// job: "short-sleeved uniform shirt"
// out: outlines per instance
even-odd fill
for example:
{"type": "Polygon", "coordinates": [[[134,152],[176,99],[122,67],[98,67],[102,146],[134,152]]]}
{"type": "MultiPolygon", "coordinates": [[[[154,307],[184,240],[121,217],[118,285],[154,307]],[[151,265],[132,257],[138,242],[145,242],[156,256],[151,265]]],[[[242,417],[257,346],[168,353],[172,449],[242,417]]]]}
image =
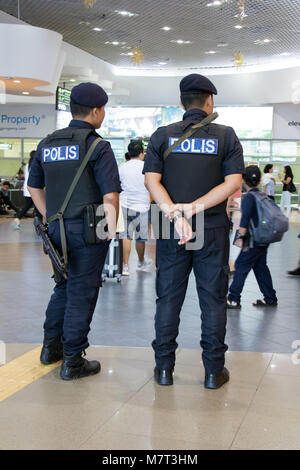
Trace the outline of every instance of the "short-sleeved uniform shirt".
{"type": "MultiPolygon", "coordinates": [[[[233,174],[242,174],[244,170],[243,150],[238,138],[231,127],[227,127],[223,165],[223,177],[233,174]]],[[[160,127],[151,137],[149,144],[148,144],[143,173],[150,172],[163,174],[164,164],[163,154],[165,150],[166,132],[166,127],[160,127]]],[[[199,109],[192,109],[183,114],[183,120],[187,120],[200,121],[207,117],[207,113],[199,109]]],[[[221,213],[218,221],[215,216],[209,216],[205,217],[205,228],[211,228],[227,224],[221,213]]]]}
{"type": "MultiPolygon", "coordinates": [[[[103,140],[98,143],[89,161],[89,165],[92,167],[94,176],[101,193],[103,195],[114,192],[121,192],[120,180],[117,163],[109,142],[103,140]]],[[[38,146],[30,171],[28,181],[28,186],[42,189],[45,185],[45,181],[44,172],[41,163],[41,149],[43,141],[38,146]]],[[[78,120],[72,120],[68,126],[72,128],[80,128],[95,129],[92,125],[84,121],[78,120]]],[[[95,130],[87,139],[87,151],[95,139],[99,137],[95,130]]]]}

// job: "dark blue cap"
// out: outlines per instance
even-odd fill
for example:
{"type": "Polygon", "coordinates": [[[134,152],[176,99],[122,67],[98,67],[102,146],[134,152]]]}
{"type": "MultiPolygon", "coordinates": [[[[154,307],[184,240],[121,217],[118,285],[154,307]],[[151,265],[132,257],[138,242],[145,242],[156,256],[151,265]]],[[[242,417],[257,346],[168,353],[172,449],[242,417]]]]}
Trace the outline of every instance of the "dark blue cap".
{"type": "Polygon", "coordinates": [[[190,74],[182,79],[180,83],[180,90],[181,94],[190,93],[194,93],[205,92],[217,95],[217,90],[213,83],[206,77],[199,74],[190,74]]]}
{"type": "Polygon", "coordinates": [[[100,108],[108,102],[108,96],[104,90],[98,85],[93,83],[87,82],[89,83],[81,83],[78,85],[73,87],[71,93],[71,100],[75,103],[80,105],[89,107],[94,108],[100,108]]]}

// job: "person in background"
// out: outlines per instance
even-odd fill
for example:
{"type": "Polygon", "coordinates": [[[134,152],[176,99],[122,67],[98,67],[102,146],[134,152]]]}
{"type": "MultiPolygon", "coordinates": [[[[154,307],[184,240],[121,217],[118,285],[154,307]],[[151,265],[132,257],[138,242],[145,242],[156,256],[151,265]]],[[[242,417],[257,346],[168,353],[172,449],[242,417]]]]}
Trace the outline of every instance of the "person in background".
{"type": "Polygon", "coordinates": [[[243,177],[246,187],[247,193],[242,200],[242,215],[239,229],[235,244],[242,249],[235,263],[235,271],[233,281],[229,289],[229,293],[227,303],[227,309],[237,309],[241,308],[240,300],[245,281],[252,268],[260,289],[264,297],[262,300],[259,299],[252,303],[255,306],[273,307],[277,305],[276,291],[274,289],[271,274],[267,264],[267,257],[268,245],[257,244],[253,241],[253,246],[245,250],[247,244],[249,246],[250,228],[251,219],[256,227],[258,223],[258,216],[255,197],[253,197],[251,193],[258,190],[258,185],[260,184],[261,174],[259,168],[255,165],[250,165],[245,170],[243,177]]]}
{"type": "Polygon", "coordinates": [[[281,200],[281,209],[283,213],[284,211],[284,207],[288,208],[287,209],[286,216],[289,218],[290,213],[291,209],[291,198],[290,183],[293,183],[293,175],[291,167],[287,164],[284,168],[284,172],[285,176],[283,180],[282,177],[279,173],[278,176],[279,178],[283,184],[283,188],[281,200]]]}
{"type": "MultiPolygon", "coordinates": [[[[300,259],[299,257],[298,265],[299,266],[295,269],[287,272],[288,275],[295,276],[300,276],[300,259]]],[[[298,237],[300,240],[300,234],[299,232],[298,237]]]]}
{"type": "Polygon", "coordinates": [[[274,200],[275,202],[275,187],[276,181],[274,177],[273,178],[273,173],[274,169],[272,164],[267,164],[264,169],[264,175],[262,181],[263,192],[270,198],[274,200]]]}
{"type": "Polygon", "coordinates": [[[17,211],[16,217],[14,220],[13,225],[16,230],[20,230],[20,221],[26,214],[34,205],[33,201],[27,188],[27,185],[29,174],[30,169],[36,152],[34,150],[30,152],[30,158],[28,162],[25,167],[23,193],[25,200],[25,204],[21,209],[17,211]]]}
{"type": "Polygon", "coordinates": [[[137,270],[146,270],[153,262],[145,258],[145,243],[148,239],[148,215],[150,204],[150,195],[146,188],[145,189],[143,170],[145,156],[142,141],[132,141],[128,146],[128,151],[125,156],[127,162],[120,165],[119,170],[120,179],[122,191],[120,195],[120,203],[122,207],[125,227],[125,231],[121,236],[123,240],[123,275],[129,276],[129,260],[131,249],[131,240],[135,238],[135,246],[138,257],[138,265],[137,270]]]}
{"type": "Polygon", "coordinates": [[[298,267],[295,269],[287,272],[288,275],[295,276],[300,276],[300,258],[298,262],[298,267]]]}
{"type": "Polygon", "coordinates": [[[7,206],[13,210],[17,213],[19,210],[9,198],[8,192],[10,188],[10,184],[9,181],[4,181],[2,184],[1,190],[0,193],[0,205],[3,206],[7,206]]]}

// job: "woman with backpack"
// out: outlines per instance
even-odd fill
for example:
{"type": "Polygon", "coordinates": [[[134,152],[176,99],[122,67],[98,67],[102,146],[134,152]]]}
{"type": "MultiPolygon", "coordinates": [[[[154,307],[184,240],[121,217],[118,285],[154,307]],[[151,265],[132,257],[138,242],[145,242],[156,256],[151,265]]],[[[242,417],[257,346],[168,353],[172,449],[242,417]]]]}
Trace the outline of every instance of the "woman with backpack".
{"type": "Polygon", "coordinates": [[[281,209],[283,213],[284,211],[284,207],[288,208],[287,209],[286,216],[289,218],[290,213],[291,209],[291,193],[295,192],[295,187],[293,181],[293,175],[291,167],[287,164],[284,168],[284,172],[285,176],[283,180],[282,177],[279,173],[278,176],[279,178],[283,184],[283,188],[281,200],[281,209]]]}
{"type": "MultiPolygon", "coordinates": [[[[247,192],[243,198],[241,207],[242,215],[240,223],[240,227],[236,235],[234,244],[242,249],[235,263],[235,271],[233,281],[229,289],[227,304],[227,309],[241,309],[240,300],[245,281],[252,268],[260,289],[263,295],[263,299],[259,299],[253,302],[253,306],[273,307],[277,305],[276,291],[274,289],[271,274],[267,264],[267,259],[268,243],[256,243],[251,236],[251,226],[258,227],[259,221],[255,192],[259,193],[264,197],[257,188],[260,183],[261,177],[261,172],[257,166],[251,165],[246,168],[243,177],[247,192]]],[[[271,200],[270,203],[275,205],[271,200]]]]}

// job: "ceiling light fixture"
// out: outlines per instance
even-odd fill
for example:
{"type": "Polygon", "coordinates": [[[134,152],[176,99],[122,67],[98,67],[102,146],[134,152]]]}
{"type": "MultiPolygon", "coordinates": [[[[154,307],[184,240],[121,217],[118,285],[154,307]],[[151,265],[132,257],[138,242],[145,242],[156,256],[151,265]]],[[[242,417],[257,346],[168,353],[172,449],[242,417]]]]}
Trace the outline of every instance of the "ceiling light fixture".
{"type": "Polygon", "coordinates": [[[289,56],[292,54],[289,52],[282,52],[284,53],[280,53],[279,56],[289,56]]]}
{"type": "Polygon", "coordinates": [[[21,83],[21,81],[19,80],[13,80],[13,83],[21,83]]]}
{"type": "Polygon", "coordinates": [[[217,44],[217,47],[227,47],[228,45],[228,43],[221,43],[217,44]]]}
{"type": "Polygon", "coordinates": [[[270,43],[272,40],[269,39],[259,40],[260,39],[254,41],[254,43],[258,45],[262,45],[270,43]]]}
{"type": "Polygon", "coordinates": [[[234,27],[237,29],[241,29],[244,27],[241,25],[235,25],[234,27]]]}
{"type": "Polygon", "coordinates": [[[206,51],[205,54],[216,54],[216,51],[210,50],[211,51],[206,51]]]}
{"type": "Polygon", "coordinates": [[[127,17],[133,17],[138,16],[138,14],[126,11],[115,10],[115,13],[117,13],[122,16],[127,17]]]}
{"type": "Polygon", "coordinates": [[[161,30],[168,31],[172,30],[171,29],[170,27],[166,26],[165,26],[161,28],[161,30]]]}
{"type": "MultiPolygon", "coordinates": [[[[104,43],[107,45],[111,45],[115,46],[122,45],[122,46],[126,44],[126,42],[112,41],[113,42],[107,41],[104,43]]],[[[122,48],[124,48],[123,46],[122,48]]]]}
{"type": "Polygon", "coordinates": [[[180,44],[191,44],[191,41],[185,41],[180,39],[178,40],[172,40],[169,42],[180,44]]]}
{"type": "Polygon", "coordinates": [[[98,32],[103,30],[101,29],[103,28],[96,27],[94,27],[93,30],[98,32]]]}
{"type": "Polygon", "coordinates": [[[209,7],[214,6],[220,6],[224,3],[227,3],[228,0],[215,0],[212,2],[207,3],[206,7],[207,6],[209,7]]]}
{"type": "Polygon", "coordinates": [[[167,62],[157,62],[159,63],[157,64],[162,66],[167,65],[167,62]]]}
{"type": "Polygon", "coordinates": [[[75,82],[77,80],[73,79],[70,79],[70,82],[75,82]]]}
{"type": "Polygon", "coordinates": [[[29,95],[29,92],[25,91],[23,91],[22,94],[27,95],[29,95]]]}

